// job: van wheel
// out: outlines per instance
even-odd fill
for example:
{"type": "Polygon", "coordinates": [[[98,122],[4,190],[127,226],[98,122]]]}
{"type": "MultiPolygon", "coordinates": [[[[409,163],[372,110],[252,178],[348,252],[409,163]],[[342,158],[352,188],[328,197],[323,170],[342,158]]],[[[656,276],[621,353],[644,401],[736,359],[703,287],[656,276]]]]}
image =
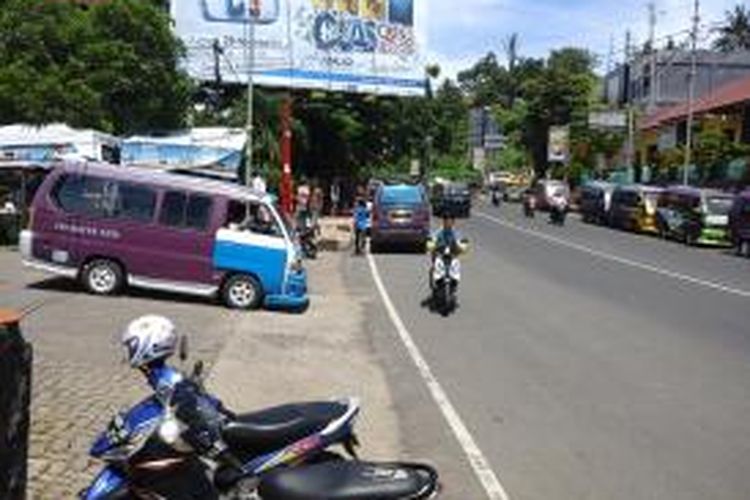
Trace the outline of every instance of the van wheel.
{"type": "Polygon", "coordinates": [[[95,295],[113,295],[120,291],[124,284],[124,274],[122,268],[118,263],[108,259],[95,259],[85,265],[81,273],[81,277],[83,285],[88,292],[95,295]]]}
{"type": "Polygon", "coordinates": [[[259,308],[262,299],[263,293],[262,287],[257,279],[249,275],[239,274],[231,277],[225,282],[222,291],[223,300],[226,306],[232,309],[251,310],[259,308]]]}

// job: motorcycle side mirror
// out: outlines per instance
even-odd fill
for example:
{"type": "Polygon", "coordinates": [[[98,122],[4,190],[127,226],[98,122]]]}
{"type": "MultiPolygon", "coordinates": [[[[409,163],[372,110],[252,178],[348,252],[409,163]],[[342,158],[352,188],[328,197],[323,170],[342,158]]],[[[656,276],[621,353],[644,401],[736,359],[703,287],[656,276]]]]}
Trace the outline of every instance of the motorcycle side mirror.
{"type": "Polygon", "coordinates": [[[179,359],[183,362],[187,360],[189,355],[189,349],[188,338],[185,334],[180,337],[179,350],[179,359]]]}

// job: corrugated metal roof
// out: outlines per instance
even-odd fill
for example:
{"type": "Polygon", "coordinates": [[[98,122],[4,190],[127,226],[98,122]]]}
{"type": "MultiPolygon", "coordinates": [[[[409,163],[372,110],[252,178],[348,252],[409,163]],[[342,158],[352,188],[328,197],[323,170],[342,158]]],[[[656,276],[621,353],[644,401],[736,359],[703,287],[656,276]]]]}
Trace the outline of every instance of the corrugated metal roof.
{"type": "MultiPolygon", "coordinates": [[[[699,114],[721,109],[750,100],[750,77],[746,77],[729,83],[715,90],[697,98],[694,102],[693,110],[695,114],[699,114]]],[[[647,130],[656,128],[666,123],[683,119],[688,115],[688,105],[686,102],[660,110],[646,117],[640,125],[641,130],[647,130]]]]}

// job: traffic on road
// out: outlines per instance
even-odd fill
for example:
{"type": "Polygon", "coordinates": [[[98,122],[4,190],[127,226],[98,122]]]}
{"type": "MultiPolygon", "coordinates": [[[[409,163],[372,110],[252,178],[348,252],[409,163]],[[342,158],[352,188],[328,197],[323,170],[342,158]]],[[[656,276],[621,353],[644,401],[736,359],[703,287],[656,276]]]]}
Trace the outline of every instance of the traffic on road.
{"type": "Polygon", "coordinates": [[[750,489],[750,7],[743,0],[617,2],[450,0],[6,0],[0,17],[0,500],[653,500],[749,500],[750,489]]]}

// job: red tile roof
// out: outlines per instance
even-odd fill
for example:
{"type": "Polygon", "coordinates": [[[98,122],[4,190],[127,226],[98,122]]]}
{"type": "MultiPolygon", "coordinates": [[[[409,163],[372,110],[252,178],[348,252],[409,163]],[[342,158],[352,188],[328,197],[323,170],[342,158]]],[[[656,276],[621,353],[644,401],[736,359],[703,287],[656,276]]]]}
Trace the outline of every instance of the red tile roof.
{"type": "MultiPolygon", "coordinates": [[[[693,109],[695,114],[705,113],[723,108],[750,100],[750,77],[745,78],[733,81],[695,99],[693,109]]],[[[655,128],[667,122],[675,121],[686,117],[688,113],[688,107],[687,103],[682,103],[677,105],[659,110],[644,118],[640,124],[640,129],[646,130],[655,128]]]]}

